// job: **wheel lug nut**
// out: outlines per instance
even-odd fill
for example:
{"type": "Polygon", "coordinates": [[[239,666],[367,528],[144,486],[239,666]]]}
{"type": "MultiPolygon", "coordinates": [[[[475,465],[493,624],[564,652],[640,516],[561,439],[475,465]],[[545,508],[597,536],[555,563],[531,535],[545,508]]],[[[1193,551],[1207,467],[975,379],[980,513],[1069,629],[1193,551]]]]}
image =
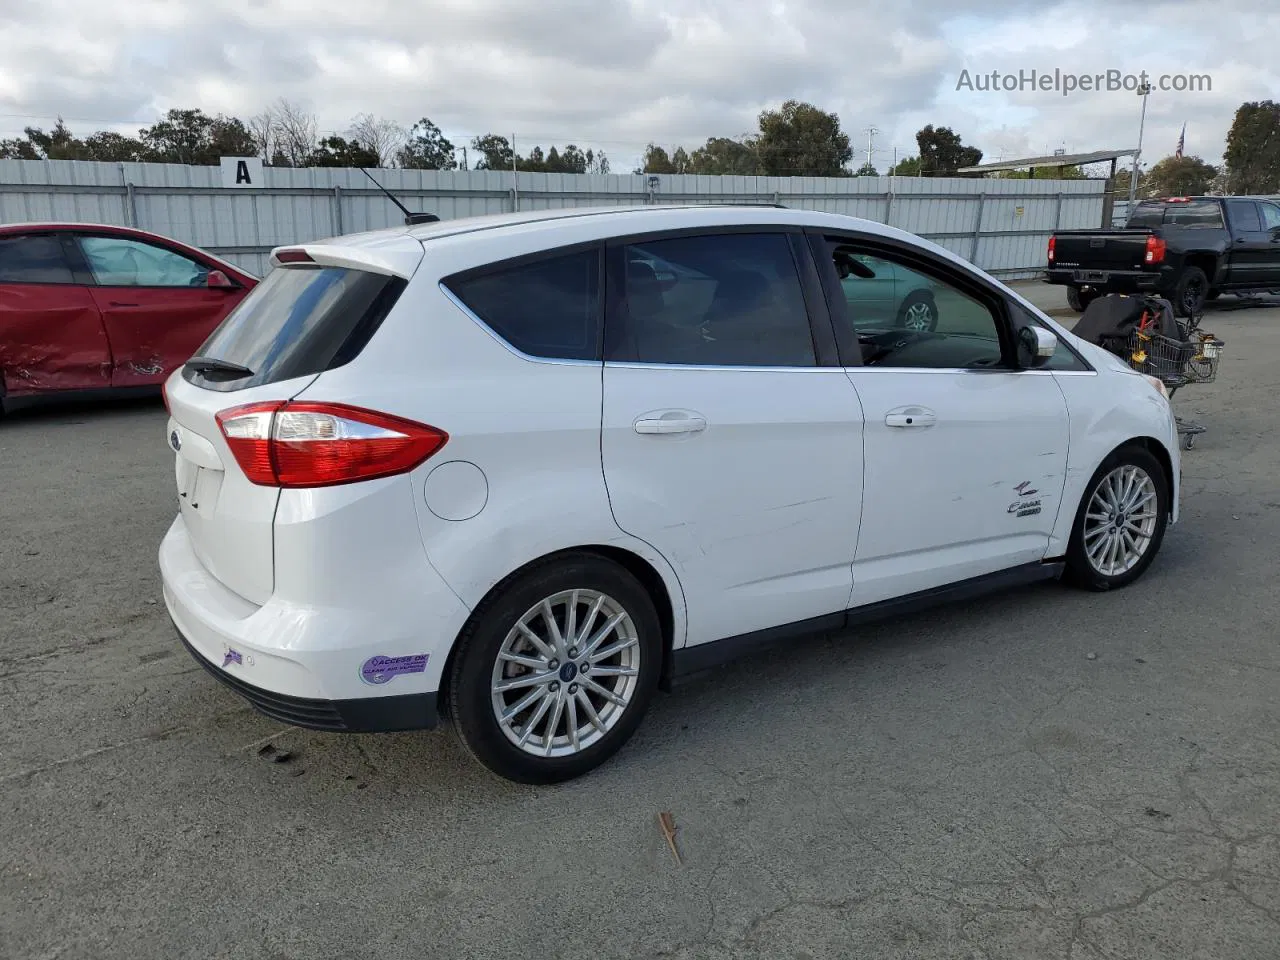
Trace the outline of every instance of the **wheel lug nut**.
{"type": "Polygon", "coordinates": [[[552,659],[548,665],[549,669],[554,670],[559,667],[559,661],[556,659],[552,659]]]}
{"type": "Polygon", "coordinates": [[[579,688],[578,684],[575,683],[570,685],[569,690],[569,694],[575,694],[578,692],[579,688]]]}
{"type": "Polygon", "coordinates": [[[584,661],[579,668],[579,672],[584,675],[588,673],[590,669],[590,664],[584,661]]]}
{"type": "Polygon", "coordinates": [[[550,692],[557,692],[560,688],[560,684],[553,681],[549,686],[550,692]]]}
{"type": "Polygon", "coordinates": [[[574,658],[578,657],[578,651],[576,647],[569,649],[568,653],[569,657],[574,658]]]}

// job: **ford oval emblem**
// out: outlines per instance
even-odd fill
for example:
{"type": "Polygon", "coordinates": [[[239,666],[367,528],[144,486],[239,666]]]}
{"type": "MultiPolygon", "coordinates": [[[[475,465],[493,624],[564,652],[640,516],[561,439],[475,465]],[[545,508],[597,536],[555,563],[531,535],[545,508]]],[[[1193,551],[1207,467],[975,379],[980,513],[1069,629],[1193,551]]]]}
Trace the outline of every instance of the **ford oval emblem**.
{"type": "Polygon", "coordinates": [[[176,451],[180,451],[181,447],[181,439],[177,430],[172,430],[170,436],[170,441],[172,448],[176,451]]]}

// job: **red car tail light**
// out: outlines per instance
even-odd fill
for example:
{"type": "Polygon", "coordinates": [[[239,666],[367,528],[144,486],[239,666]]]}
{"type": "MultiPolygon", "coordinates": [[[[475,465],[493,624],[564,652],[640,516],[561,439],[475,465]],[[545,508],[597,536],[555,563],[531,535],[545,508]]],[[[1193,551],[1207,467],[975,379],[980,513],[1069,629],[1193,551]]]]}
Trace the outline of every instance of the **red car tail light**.
{"type": "Polygon", "coordinates": [[[1055,245],[1056,237],[1050,236],[1048,242],[1047,255],[1048,263],[1053,264],[1055,257],[1055,245]]]}
{"type": "Polygon", "coordinates": [[[1163,261],[1166,253],[1166,242],[1161,238],[1154,236],[1148,236],[1146,243],[1145,263],[1150,264],[1159,263],[1163,261]]]}
{"type": "Polygon", "coordinates": [[[280,401],[242,405],[217,414],[218,424],[235,459],[249,480],[256,485],[299,488],[330,486],[402,474],[415,468],[445,445],[449,435],[437,428],[386,414],[337,403],[280,401]]]}

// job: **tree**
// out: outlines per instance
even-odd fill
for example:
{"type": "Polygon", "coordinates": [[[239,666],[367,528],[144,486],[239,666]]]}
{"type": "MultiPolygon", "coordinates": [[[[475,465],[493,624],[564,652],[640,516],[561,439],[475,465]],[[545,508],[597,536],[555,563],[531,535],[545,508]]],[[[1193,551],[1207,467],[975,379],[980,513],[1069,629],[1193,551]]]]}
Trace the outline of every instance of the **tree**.
{"type": "Polygon", "coordinates": [[[586,153],[586,172],[594,174],[608,174],[610,171],[610,164],[606,154],[602,149],[597,155],[592,149],[588,149],[586,153]]]}
{"type": "Polygon", "coordinates": [[[316,167],[378,167],[380,158],[375,152],[357,143],[338,136],[331,136],[322,140],[305,161],[305,166],[316,167]]]}
{"type": "Polygon", "coordinates": [[[1066,165],[1061,167],[1044,166],[1023,170],[1000,171],[990,175],[999,179],[1027,179],[1048,180],[1071,179],[1085,179],[1085,173],[1078,165],[1066,165]]]}
{"type": "Polygon", "coordinates": [[[957,169],[980,164],[982,157],[981,150],[963,145],[959,136],[947,127],[934,128],[930,123],[917,133],[917,142],[920,152],[919,157],[923,174],[927,176],[954,176],[957,169]]]}
{"type": "Polygon", "coordinates": [[[828,113],[810,104],[790,99],[778,110],[762,112],[759,116],[759,136],[754,143],[762,174],[776,176],[793,175],[827,177],[844,176],[852,155],[848,136],[841,131],[839,117],[834,113],[828,113]]]}
{"type": "Polygon", "coordinates": [[[643,158],[641,167],[634,172],[645,174],[679,174],[688,172],[689,162],[689,156],[682,146],[669,155],[663,147],[650,143],[646,148],[643,158]]]}
{"type": "Polygon", "coordinates": [[[445,137],[440,129],[428,117],[422,117],[410,130],[406,141],[396,155],[398,165],[405,168],[418,169],[452,170],[458,167],[454,145],[445,137]]]}
{"type": "MultiPolygon", "coordinates": [[[[148,159],[160,162],[212,165],[218,163],[219,157],[253,155],[257,154],[257,144],[251,132],[239,119],[220,115],[210,116],[198,109],[170,109],[163,119],[140,131],[139,137],[148,159]]],[[[125,145],[114,143],[114,147],[119,148],[125,145]]]]}
{"type": "Polygon", "coordinates": [[[921,163],[919,157],[909,157],[899,161],[889,169],[888,175],[893,176],[902,176],[917,177],[921,175],[921,163]]]}
{"type": "Polygon", "coordinates": [[[704,145],[693,152],[689,159],[687,173],[713,175],[759,175],[762,171],[753,141],[749,140],[735,140],[728,138],[714,137],[708,139],[704,145]]]}
{"type": "Polygon", "coordinates": [[[78,140],[66,126],[61,117],[56,120],[54,127],[47,133],[40,127],[25,127],[24,132],[28,142],[39,158],[46,159],[86,160],[90,159],[82,141],[78,140]]]}
{"type": "Polygon", "coordinates": [[[1153,165],[1147,175],[1143,191],[1143,196],[1187,196],[1207,194],[1218,172],[1217,168],[1198,157],[1185,157],[1167,156],[1153,165]]]}
{"type": "MultiPolygon", "coordinates": [[[[586,155],[579,147],[573,144],[568,144],[560,157],[560,168],[558,172],[581,174],[586,173],[588,163],[586,155]]],[[[548,160],[550,166],[550,154],[548,160]]]]}
{"type": "Polygon", "coordinates": [[[1271,194],[1280,191],[1280,104],[1270,100],[1243,103],[1238,109],[1228,135],[1224,158],[1230,173],[1230,192],[1242,194],[1271,194]]]}
{"type": "Polygon", "coordinates": [[[378,157],[377,167],[390,167],[396,159],[408,136],[404,128],[392,120],[375,118],[372,114],[364,113],[354,117],[348,132],[348,139],[378,157]]]}
{"type": "Polygon", "coordinates": [[[39,153],[30,139],[14,138],[0,140],[0,159],[16,159],[35,160],[42,159],[39,153]]]}
{"type": "Polygon", "coordinates": [[[879,174],[873,163],[869,161],[863,163],[858,169],[854,175],[857,176],[867,176],[878,177],[879,174]]]}
{"type": "Polygon", "coordinates": [[[483,170],[511,170],[513,163],[513,151],[509,140],[504,136],[493,134],[486,134],[475,137],[471,142],[471,147],[479,156],[474,169],[483,170]]]}
{"type": "Polygon", "coordinates": [[[283,165],[296,167],[303,166],[315,148],[318,134],[318,123],[316,117],[301,106],[280,97],[273,109],[275,119],[277,139],[273,156],[273,163],[283,160],[283,165]]]}

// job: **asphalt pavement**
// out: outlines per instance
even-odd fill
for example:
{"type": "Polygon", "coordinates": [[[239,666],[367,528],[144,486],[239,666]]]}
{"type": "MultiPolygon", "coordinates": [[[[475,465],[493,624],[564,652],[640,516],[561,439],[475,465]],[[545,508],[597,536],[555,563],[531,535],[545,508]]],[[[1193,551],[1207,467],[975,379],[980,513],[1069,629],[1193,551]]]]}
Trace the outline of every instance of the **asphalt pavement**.
{"type": "Polygon", "coordinates": [[[175,640],[161,604],[155,550],[175,511],[172,468],[158,400],[27,410],[0,424],[0,958],[51,960],[402,958],[931,958],[1272,960],[1280,954],[1280,656],[1278,622],[1280,308],[1240,308],[1224,300],[1204,323],[1227,342],[1220,381],[1179,392],[1174,405],[1209,428],[1184,459],[1183,516],[1145,580],[1126,590],[1094,596],[1051,583],[811,641],[742,661],[660,697],[633,743],[597,773],[561,787],[529,788],[496,780],[469,761],[449,733],[349,736],[290,730],[255,713],[201,670],[175,640]],[[657,825],[664,810],[677,826],[678,864],[657,825]]]}

